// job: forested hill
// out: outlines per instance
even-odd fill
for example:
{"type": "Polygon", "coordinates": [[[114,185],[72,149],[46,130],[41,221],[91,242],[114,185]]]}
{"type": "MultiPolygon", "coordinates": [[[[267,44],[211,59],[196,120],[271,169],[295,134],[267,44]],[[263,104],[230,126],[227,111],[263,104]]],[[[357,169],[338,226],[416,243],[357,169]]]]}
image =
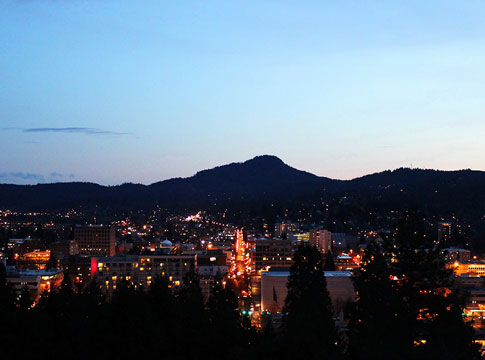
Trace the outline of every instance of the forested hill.
{"type": "Polygon", "coordinates": [[[317,199],[321,200],[340,199],[340,203],[348,204],[354,210],[364,211],[375,209],[384,211],[408,207],[416,207],[436,213],[455,213],[461,216],[471,216],[475,219],[485,215],[485,172],[468,170],[452,171],[444,171],[401,168],[393,171],[385,171],[346,181],[336,180],[318,176],[290,167],[277,157],[265,155],[256,157],[243,163],[234,163],[202,171],[189,178],[176,178],[145,185],[131,183],[115,186],[103,186],[92,183],[61,183],[30,185],[0,185],[0,208],[20,210],[48,210],[83,207],[102,206],[118,209],[134,209],[152,206],[156,204],[175,211],[182,209],[211,209],[249,207],[254,203],[282,203],[289,204],[295,201],[307,203],[317,199]]]}

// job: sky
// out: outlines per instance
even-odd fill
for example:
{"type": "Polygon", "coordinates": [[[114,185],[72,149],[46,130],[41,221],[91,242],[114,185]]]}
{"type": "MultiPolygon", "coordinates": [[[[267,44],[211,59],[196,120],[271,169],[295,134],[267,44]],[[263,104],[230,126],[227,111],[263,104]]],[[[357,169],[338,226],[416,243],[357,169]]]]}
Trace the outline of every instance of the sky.
{"type": "Polygon", "coordinates": [[[64,181],[89,181],[109,185],[131,182],[147,184],[168,178],[190,176],[200,170],[265,154],[276,155],[291,166],[330,178],[348,179],[383,170],[407,167],[485,170],[485,1],[375,1],[285,0],[261,1],[41,0],[1,0],[0,5],[0,183],[29,184],[64,181]]]}

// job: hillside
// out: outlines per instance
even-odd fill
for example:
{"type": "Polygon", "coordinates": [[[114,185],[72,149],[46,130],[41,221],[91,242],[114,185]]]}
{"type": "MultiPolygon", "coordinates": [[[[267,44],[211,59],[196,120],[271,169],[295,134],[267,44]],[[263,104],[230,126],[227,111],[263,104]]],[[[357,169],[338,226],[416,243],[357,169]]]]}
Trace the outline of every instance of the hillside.
{"type": "Polygon", "coordinates": [[[320,201],[336,201],[347,206],[350,213],[381,212],[416,207],[437,215],[444,214],[451,214],[478,219],[485,214],[485,172],[468,170],[450,171],[411,169],[404,168],[377,173],[346,181],[336,180],[318,176],[290,167],[277,157],[265,155],[256,157],[243,163],[234,163],[202,171],[189,178],[177,178],[154,183],[150,185],[126,184],[115,186],[103,186],[91,183],[59,183],[22,186],[18,185],[0,185],[0,207],[19,210],[49,210],[80,207],[91,208],[95,206],[106,207],[116,210],[126,210],[151,207],[156,204],[173,211],[188,209],[224,209],[235,210],[263,203],[290,204],[294,201],[311,205],[320,201]]]}

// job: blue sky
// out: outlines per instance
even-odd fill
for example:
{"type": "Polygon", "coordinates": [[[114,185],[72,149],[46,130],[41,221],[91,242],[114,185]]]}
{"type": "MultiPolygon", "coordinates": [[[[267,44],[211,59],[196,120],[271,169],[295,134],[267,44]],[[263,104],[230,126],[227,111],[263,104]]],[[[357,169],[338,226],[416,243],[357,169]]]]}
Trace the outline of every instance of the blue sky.
{"type": "Polygon", "coordinates": [[[3,0],[0,6],[0,182],[23,184],[56,181],[90,181],[106,184],[129,182],[149,183],[168,178],[191,175],[199,170],[231,162],[245,160],[261,154],[275,154],[292,166],[324,176],[345,179],[403,166],[448,169],[472,168],[485,170],[485,2],[481,1],[221,1],[3,0]]]}

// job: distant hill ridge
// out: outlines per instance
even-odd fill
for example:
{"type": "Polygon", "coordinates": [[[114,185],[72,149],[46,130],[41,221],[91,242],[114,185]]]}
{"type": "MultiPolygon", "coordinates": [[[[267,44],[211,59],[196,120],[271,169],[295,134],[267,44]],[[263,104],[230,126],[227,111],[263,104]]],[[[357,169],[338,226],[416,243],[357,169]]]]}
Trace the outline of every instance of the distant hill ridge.
{"type": "Polygon", "coordinates": [[[464,205],[469,198],[483,199],[485,192],[485,172],[468,170],[446,171],[402,168],[368,175],[351,180],[336,180],[319,176],[290,167],[276,156],[262,155],[241,163],[233,163],[197,172],[193,177],[169,179],[148,185],[127,183],[115,186],[104,186],[93,183],[79,182],[26,185],[0,184],[0,208],[23,210],[47,210],[96,205],[127,208],[153,205],[157,203],[169,208],[202,208],[217,202],[231,206],[243,201],[262,200],[302,198],[314,196],[344,196],[351,194],[362,196],[385,196],[391,193],[405,193],[409,198],[432,201],[433,194],[446,192],[451,202],[457,203],[462,199],[464,205]]]}

